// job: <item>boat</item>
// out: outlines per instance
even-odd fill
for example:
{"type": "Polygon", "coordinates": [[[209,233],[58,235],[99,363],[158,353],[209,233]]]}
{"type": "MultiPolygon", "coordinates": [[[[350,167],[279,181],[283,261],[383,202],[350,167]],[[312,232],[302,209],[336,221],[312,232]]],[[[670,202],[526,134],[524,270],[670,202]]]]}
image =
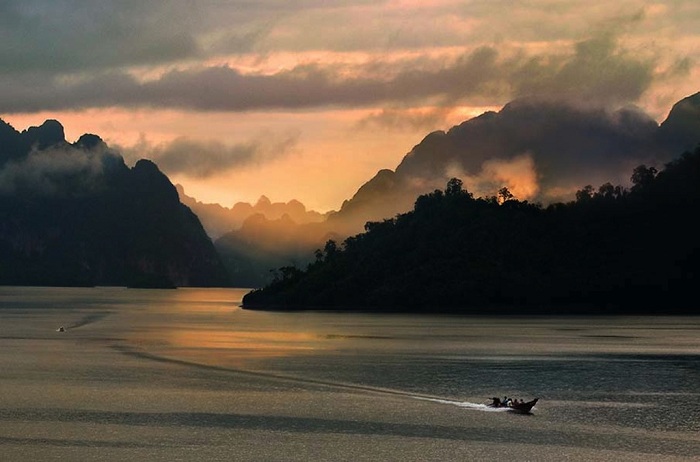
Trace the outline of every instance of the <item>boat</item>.
{"type": "Polygon", "coordinates": [[[488,404],[489,407],[499,408],[503,408],[516,413],[526,414],[530,414],[532,409],[536,404],[540,398],[536,398],[528,402],[523,402],[521,401],[516,403],[507,398],[503,401],[496,397],[492,398],[492,403],[488,404]]]}

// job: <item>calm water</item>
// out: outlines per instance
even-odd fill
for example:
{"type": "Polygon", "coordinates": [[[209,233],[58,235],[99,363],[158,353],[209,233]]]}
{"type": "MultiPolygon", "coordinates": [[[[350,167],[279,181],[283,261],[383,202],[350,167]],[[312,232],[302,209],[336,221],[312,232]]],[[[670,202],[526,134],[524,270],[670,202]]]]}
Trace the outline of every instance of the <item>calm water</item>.
{"type": "Polygon", "coordinates": [[[0,443],[11,460],[134,460],[372,460],[700,460],[700,318],[583,318],[449,317],[328,313],[270,313],[241,310],[238,306],[245,290],[196,289],[160,290],[28,288],[0,287],[0,386],[0,443]],[[541,399],[531,417],[496,412],[484,406],[490,396],[541,399]]]}

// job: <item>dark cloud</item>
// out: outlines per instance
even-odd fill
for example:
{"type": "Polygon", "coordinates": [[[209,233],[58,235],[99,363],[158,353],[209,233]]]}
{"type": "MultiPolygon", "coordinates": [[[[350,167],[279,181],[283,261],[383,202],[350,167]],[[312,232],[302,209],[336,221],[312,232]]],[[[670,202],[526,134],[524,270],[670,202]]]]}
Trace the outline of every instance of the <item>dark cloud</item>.
{"type": "Polygon", "coordinates": [[[578,100],[607,105],[637,100],[654,79],[654,61],[635,58],[618,49],[613,38],[605,37],[579,43],[571,55],[531,56],[524,53],[507,56],[492,47],[482,47],[450,62],[420,60],[420,65],[415,67],[407,63],[395,66],[398,70],[388,77],[375,72],[383,67],[374,63],[354,69],[353,77],[347,77],[347,66],[319,64],[302,65],[270,75],[246,74],[228,66],[198,67],[170,71],[155,80],[141,81],[128,74],[117,71],[90,77],[60,78],[24,80],[2,79],[6,90],[0,96],[0,112],[9,112],[113,106],[140,106],[189,109],[205,111],[239,111],[269,109],[294,109],[335,106],[354,107],[391,104],[395,102],[419,104],[431,101],[443,107],[479,102],[487,98],[507,100],[512,96],[537,96],[555,99],[578,100]]]}
{"type": "MultiPolygon", "coordinates": [[[[637,101],[653,82],[655,61],[648,59],[636,58],[619,49],[613,35],[606,35],[577,43],[572,54],[564,55],[531,56],[521,53],[507,57],[492,47],[483,47],[463,56],[450,65],[436,71],[426,71],[418,73],[408,71],[397,76],[392,83],[409,98],[410,89],[426,89],[424,96],[435,96],[433,109],[420,112],[397,109],[386,109],[370,116],[361,122],[362,126],[373,125],[391,129],[414,128],[433,128],[441,125],[451,113],[450,109],[462,103],[466,104],[514,98],[535,98],[541,100],[561,101],[592,106],[615,107],[637,101]]],[[[678,67],[687,72],[690,62],[686,59],[679,61],[678,67]]]]}
{"type": "Polygon", "coordinates": [[[10,0],[4,1],[0,7],[0,22],[3,31],[0,50],[1,73],[6,75],[36,73],[46,76],[90,70],[99,70],[125,66],[158,64],[197,56],[201,54],[194,35],[193,24],[199,15],[196,7],[159,2],[147,2],[128,0],[116,2],[106,1],[52,0],[10,0]]]}
{"type": "Polygon", "coordinates": [[[45,78],[88,71],[102,73],[111,70],[136,66],[150,66],[204,58],[221,54],[244,53],[255,51],[256,47],[281,20],[305,11],[340,8],[359,2],[343,1],[312,1],[290,2],[277,0],[222,2],[214,0],[183,0],[153,1],[131,0],[3,0],[0,4],[0,28],[2,35],[0,42],[0,74],[11,75],[39,74],[45,78]]]}
{"type": "Polygon", "coordinates": [[[153,146],[144,141],[133,147],[120,149],[129,159],[147,158],[152,159],[166,174],[182,174],[192,177],[205,178],[217,175],[237,168],[259,163],[264,163],[289,154],[294,150],[298,139],[298,134],[291,134],[284,136],[270,136],[230,146],[217,141],[201,141],[184,138],[179,138],[169,143],[153,146]]]}
{"type": "Polygon", "coordinates": [[[614,36],[605,35],[577,43],[574,55],[567,59],[556,58],[552,61],[541,58],[533,58],[520,67],[519,76],[513,79],[515,97],[529,96],[572,101],[580,101],[608,105],[636,101],[653,81],[655,61],[632,56],[617,48],[614,36]]]}

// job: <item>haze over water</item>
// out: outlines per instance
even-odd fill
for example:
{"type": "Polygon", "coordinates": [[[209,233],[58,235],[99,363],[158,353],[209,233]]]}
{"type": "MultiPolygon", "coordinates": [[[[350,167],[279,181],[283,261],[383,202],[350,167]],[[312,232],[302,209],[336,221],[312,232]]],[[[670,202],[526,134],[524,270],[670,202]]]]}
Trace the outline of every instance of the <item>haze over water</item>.
{"type": "Polygon", "coordinates": [[[112,288],[77,289],[0,287],[0,442],[4,460],[399,460],[404,461],[491,460],[691,460],[700,457],[700,318],[548,318],[420,316],[331,313],[285,313],[246,311],[238,307],[246,289],[131,290],[112,288]],[[531,415],[517,415],[485,407],[491,396],[541,399],[531,415]]]}

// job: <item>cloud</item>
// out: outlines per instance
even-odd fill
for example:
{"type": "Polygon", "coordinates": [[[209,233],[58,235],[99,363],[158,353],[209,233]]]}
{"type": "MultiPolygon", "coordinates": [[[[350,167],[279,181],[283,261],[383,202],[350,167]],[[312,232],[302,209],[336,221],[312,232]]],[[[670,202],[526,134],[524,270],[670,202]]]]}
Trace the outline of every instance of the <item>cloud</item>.
{"type": "Polygon", "coordinates": [[[533,96],[558,100],[579,101],[594,103],[618,104],[637,100],[651,84],[654,77],[655,60],[634,56],[618,48],[615,37],[609,34],[576,43],[575,53],[566,60],[556,56],[549,59],[537,57],[531,58],[519,67],[518,76],[512,79],[516,97],[533,96]]]}
{"type": "Polygon", "coordinates": [[[405,130],[414,132],[418,130],[425,131],[430,131],[444,125],[444,123],[453,112],[452,108],[434,107],[424,109],[386,108],[373,113],[362,119],[356,124],[355,129],[361,129],[375,127],[390,130],[405,130]]]}
{"type": "Polygon", "coordinates": [[[101,147],[88,151],[68,146],[31,152],[20,160],[7,162],[0,170],[0,194],[7,195],[21,193],[46,196],[68,194],[84,194],[103,186],[102,178],[106,170],[113,166],[122,164],[121,158],[111,150],[101,147]]]}
{"type": "Polygon", "coordinates": [[[150,145],[144,138],[135,146],[120,149],[128,159],[148,158],[152,160],[168,175],[180,174],[200,179],[212,177],[242,167],[269,162],[294,152],[299,136],[298,132],[284,135],[267,135],[234,145],[229,145],[216,141],[203,141],[180,137],[170,142],[157,145],[150,145]]]}
{"type": "Polygon", "coordinates": [[[0,25],[3,31],[3,39],[0,43],[0,60],[3,64],[2,73],[7,75],[33,73],[46,76],[90,70],[101,70],[124,66],[149,65],[200,56],[201,52],[197,45],[192,24],[198,16],[198,11],[184,4],[180,5],[130,0],[117,2],[98,0],[89,2],[76,0],[4,0],[0,6],[0,25]]]}
{"type": "Polygon", "coordinates": [[[622,31],[632,37],[652,37],[656,41],[696,36],[700,7],[694,0],[675,0],[672,5],[662,1],[643,5],[637,0],[623,0],[594,8],[586,1],[553,2],[549,0],[518,2],[499,0],[472,2],[437,0],[431,2],[351,0],[305,0],[292,2],[281,0],[223,2],[212,0],[171,0],[167,2],[128,0],[116,2],[108,0],[4,0],[0,5],[0,24],[3,34],[0,50],[1,73],[38,73],[44,77],[88,71],[100,73],[139,66],[167,65],[228,55],[283,52],[302,53],[318,50],[387,53],[398,51],[461,47],[468,50],[486,44],[515,43],[519,44],[570,43],[595,34],[622,31]]]}
{"type": "MultiPolygon", "coordinates": [[[[540,189],[535,162],[531,153],[525,153],[509,159],[492,159],[483,163],[481,174],[474,181],[479,191],[475,191],[477,196],[493,195],[493,192],[505,186],[518,200],[530,200],[536,197],[540,189]]],[[[472,180],[464,179],[465,183],[472,180]]]]}
{"type": "Polygon", "coordinates": [[[665,92],[674,100],[680,92],[681,79],[696,75],[697,26],[700,4],[687,0],[640,5],[637,0],[626,0],[595,8],[581,0],[553,3],[549,0],[470,2],[439,0],[430,2],[398,1],[305,0],[292,3],[280,0],[230,2],[174,0],[168,2],[49,0],[9,0],[0,2],[0,63],[0,113],[10,113],[114,107],[170,108],[200,111],[247,111],[361,107],[382,108],[364,125],[404,130],[441,125],[439,118],[457,105],[494,106],[527,95],[610,104],[639,101],[653,86],[655,99],[665,92]],[[415,108],[436,107],[432,114],[416,115],[415,108]],[[282,63],[273,73],[270,55],[282,63]],[[349,59],[339,52],[350,52],[354,57],[349,59]],[[266,63],[265,72],[255,67],[266,63]]]}
{"type": "Polygon", "coordinates": [[[110,72],[95,76],[42,80],[38,78],[18,81],[5,78],[0,80],[6,90],[0,96],[0,111],[9,112],[112,106],[174,108],[204,111],[236,111],[333,107],[364,107],[397,103],[405,105],[421,105],[427,102],[446,108],[465,103],[476,103],[496,99],[507,100],[514,96],[538,96],[556,99],[583,99],[591,103],[614,104],[637,100],[654,79],[654,60],[634,57],[620,49],[612,36],[578,42],[572,54],[530,55],[524,52],[505,54],[492,47],[481,47],[452,60],[421,58],[383,64],[375,62],[353,65],[348,73],[349,65],[316,63],[300,65],[271,74],[244,73],[227,65],[207,67],[198,66],[172,70],[154,79],[143,81],[125,72],[110,72]],[[396,70],[388,76],[380,71],[390,65],[396,70]]]}
{"type": "Polygon", "coordinates": [[[223,54],[239,54],[254,51],[275,30],[288,28],[291,18],[315,11],[362,7],[362,2],[345,0],[325,1],[310,0],[291,2],[280,0],[223,2],[208,0],[193,2],[189,0],[148,1],[134,0],[3,0],[0,4],[0,29],[3,33],[0,43],[0,74],[17,75],[35,73],[46,78],[66,74],[78,74],[86,71],[99,73],[138,66],[152,66],[206,58],[223,54]]]}

